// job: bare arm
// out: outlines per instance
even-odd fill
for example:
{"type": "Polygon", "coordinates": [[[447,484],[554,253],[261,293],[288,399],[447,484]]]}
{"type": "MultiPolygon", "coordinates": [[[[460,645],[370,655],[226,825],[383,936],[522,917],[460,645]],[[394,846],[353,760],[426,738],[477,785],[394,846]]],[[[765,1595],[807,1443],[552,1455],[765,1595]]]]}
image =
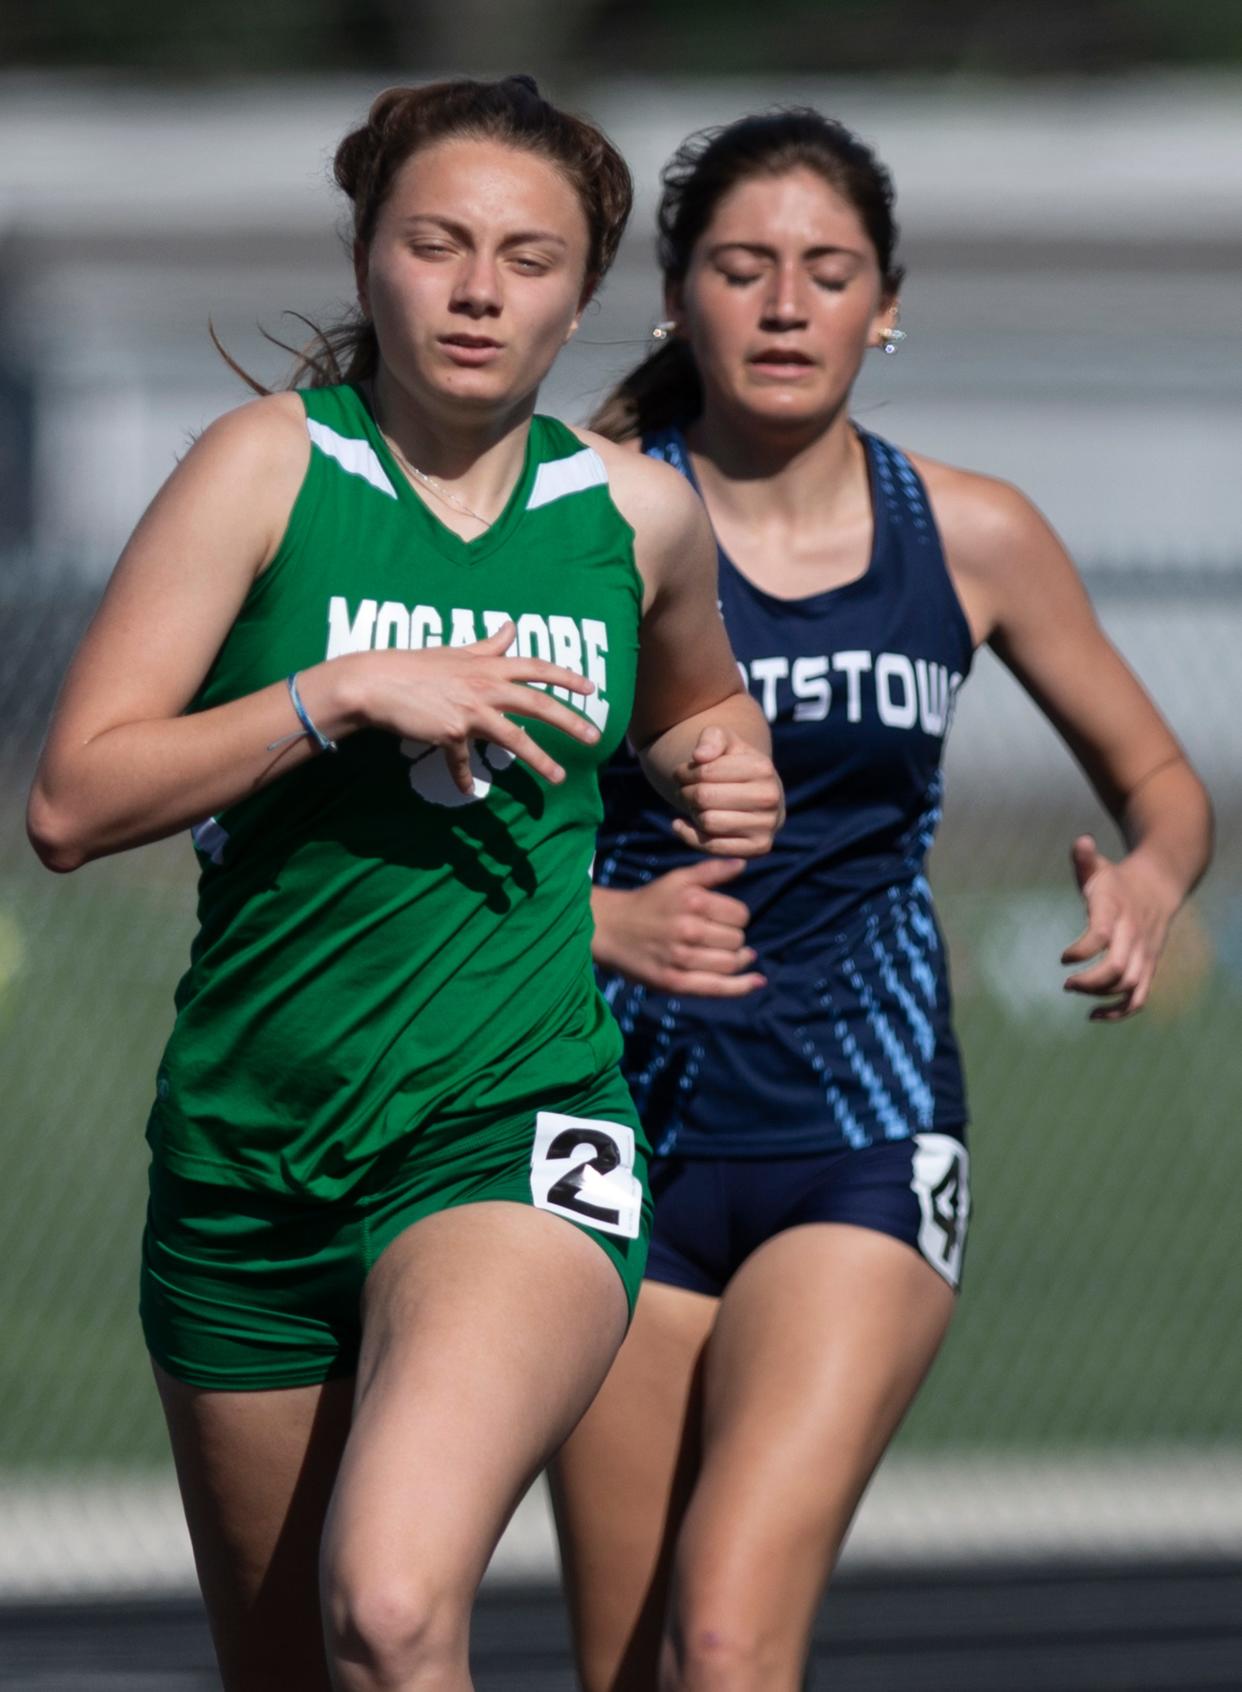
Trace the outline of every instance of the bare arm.
{"type": "MultiPolygon", "coordinates": [[[[246,797],[319,752],[318,745],[302,735],[272,749],[299,727],[283,682],[198,714],[185,715],[256,577],[278,550],[310,453],[301,401],[288,393],[257,401],[213,423],[164,485],[127,546],[65,682],[31,792],[27,826],[36,851],[51,869],[70,870],[95,857],[170,835],[246,797]]],[[[563,771],[504,711],[540,718],[586,741],[598,738],[593,725],[546,694],[520,684],[537,679],[586,694],[591,684],[543,661],[501,657],[513,631],[507,628],[476,647],[358,654],[315,665],[301,673],[301,697],[319,729],[334,740],[368,726],[442,745],[458,785],[469,787],[468,739],[477,731],[507,747],[552,781],[563,771]]]]}
{"type": "Polygon", "coordinates": [[[771,759],[771,738],[765,718],[744,688],[720,617],[716,593],[716,549],[702,504],[676,472],[604,442],[614,497],[636,531],[636,558],[646,589],[634,712],[630,732],[649,780],[684,816],[673,823],[683,841],[719,856],[748,857],[766,852],[783,816],[783,795],[771,759]]]}
{"type": "Polygon", "coordinates": [[[175,831],[223,807],[313,754],[310,741],[294,741],[278,756],[265,751],[266,744],[298,725],[277,687],[200,716],[181,716],[208,669],[254,579],[275,553],[310,452],[297,399],[283,396],[244,407],[210,426],[154,499],[127,546],[66,678],[31,792],[28,819],[31,837],[48,866],[66,870],[91,857],[175,831]]]}
{"type": "Polygon", "coordinates": [[[1098,623],[1083,585],[1057,536],[1025,497],[1003,484],[938,467],[924,467],[942,524],[949,559],[978,632],[987,640],[1062,735],[1119,827],[1129,851],[1118,864],[1104,857],[1088,835],[1074,842],[1071,859],[1087,910],[1086,931],[1066,950],[1062,961],[1079,964],[1102,953],[1099,963],[1067,978],[1068,990],[1117,998],[1092,1013],[1098,1019],[1115,1020],[1142,1008],[1171,919],[1206,869],[1211,850],[1211,814],[1208,796],[1164,719],[1098,623]]]}
{"type": "Polygon", "coordinates": [[[597,437],[587,437],[608,464],[613,496],[636,530],[636,553],[646,592],[632,737],[650,781],[671,803],[694,820],[673,819],[683,841],[715,855],[659,876],[640,889],[596,888],[593,893],[594,955],[600,964],[662,991],[717,997],[741,997],[766,984],[745,938],[749,908],[721,889],[744,869],[744,859],[766,849],[783,813],[783,800],[770,758],[770,733],[761,712],[746,693],[721,620],[716,595],[716,548],[701,504],[677,473],[597,437]]]}

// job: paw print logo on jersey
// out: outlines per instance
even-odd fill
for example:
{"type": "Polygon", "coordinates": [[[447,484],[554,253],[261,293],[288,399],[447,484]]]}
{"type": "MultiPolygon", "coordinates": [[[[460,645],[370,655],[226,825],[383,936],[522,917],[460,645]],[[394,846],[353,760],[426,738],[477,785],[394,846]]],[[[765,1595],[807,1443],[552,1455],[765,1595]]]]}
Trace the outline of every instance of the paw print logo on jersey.
{"type": "Polygon", "coordinates": [[[474,784],[470,793],[463,792],[452,779],[441,748],[431,743],[407,738],[400,741],[400,750],[411,762],[409,778],[412,787],[424,800],[443,807],[454,808],[474,803],[487,797],[497,775],[515,761],[515,754],[495,743],[483,740],[472,741],[469,761],[474,784]]]}

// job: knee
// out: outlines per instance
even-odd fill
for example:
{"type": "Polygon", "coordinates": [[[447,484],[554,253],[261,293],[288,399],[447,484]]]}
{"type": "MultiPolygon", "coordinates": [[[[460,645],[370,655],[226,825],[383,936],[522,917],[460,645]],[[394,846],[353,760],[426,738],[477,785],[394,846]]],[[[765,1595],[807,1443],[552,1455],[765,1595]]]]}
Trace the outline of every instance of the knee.
{"type": "Polygon", "coordinates": [[[673,1618],[665,1652],[668,1692],[773,1692],[781,1686],[782,1656],[778,1641],[760,1621],[727,1603],[707,1599],[682,1604],[673,1618]]]}
{"type": "Polygon", "coordinates": [[[324,1613],[329,1657],[343,1685],[363,1691],[407,1684],[417,1675],[419,1685],[436,1686],[443,1675],[446,1686],[468,1656],[468,1603],[450,1590],[414,1575],[374,1570],[364,1574],[336,1576],[324,1593],[324,1613]]]}

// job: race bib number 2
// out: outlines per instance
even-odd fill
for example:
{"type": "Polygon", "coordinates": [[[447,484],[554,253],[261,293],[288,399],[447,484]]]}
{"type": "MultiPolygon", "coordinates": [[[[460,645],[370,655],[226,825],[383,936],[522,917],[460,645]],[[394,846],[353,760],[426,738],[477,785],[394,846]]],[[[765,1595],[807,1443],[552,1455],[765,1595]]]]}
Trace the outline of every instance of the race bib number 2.
{"type": "Polygon", "coordinates": [[[531,1165],[531,1191],[535,1206],[591,1228],[630,1239],[637,1238],[641,1225],[642,1187],[634,1173],[635,1137],[629,1126],[605,1120],[581,1118],[550,1111],[538,1111],[531,1165]]]}

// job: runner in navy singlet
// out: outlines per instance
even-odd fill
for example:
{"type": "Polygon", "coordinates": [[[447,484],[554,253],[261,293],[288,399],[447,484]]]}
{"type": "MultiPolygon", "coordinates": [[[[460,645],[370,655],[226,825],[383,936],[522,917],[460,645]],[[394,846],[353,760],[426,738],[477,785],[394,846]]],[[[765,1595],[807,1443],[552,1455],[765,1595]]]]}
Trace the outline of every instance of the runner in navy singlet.
{"type": "MultiPolygon", "coordinates": [[[[761,995],[727,1002],[662,993],[613,973],[604,987],[627,1038],[626,1074],[657,1151],[689,1157],[768,1157],[910,1138],[915,1133],[961,1134],[967,1111],[950,1019],[945,957],[923,871],[940,810],[941,754],[955,697],[972,661],[972,637],[950,579],[922,483],[905,456],[873,435],[861,435],[875,530],[865,570],[852,582],[786,600],[757,587],[721,550],[718,592],[734,651],[777,740],[786,792],[787,820],[767,858],[749,868],[739,890],[750,912],[745,933],[768,983],[761,995]]],[[[595,862],[599,886],[633,889],[696,858],[671,831],[671,817],[629,754],[616,761],[604,782],[606,813],[595,862]]],[[[645,448],[695,480],[685,436],[672,426],[649,437],[645,448]]]]}
{"type": "MultiPolygon", "coordinates": [[[[991,643],[1064,734],[1124,832],[1128,855],[1113,863],[1084,835],[1072,848],[1088,924],[1063,961],[1082,965],[1066,987],[1106,998],[1092,1015],[1113,1021],[1142,1007],[1172,914],[1203,871],[1210,843],[1207,798],[1161,718],[1102,632],[1059,541],[1016,489],[900,451],[850,422],[849,391],[867,347],[896,350],[898,284],[890,178],[866,147],[837,124],[806,110],[771,113],[690,139],[667,168],[659,221],[668,320],[657,332],[666,344],[619,386],[594,422],[603,431],[673,465],[699,489],[718,535],[720,608],[742,671],[771,725],[788,818],[767,859],[710,865],[624,755],[610,769],[595,869],[596,960],[626,1040],[625,1071],[654,1151],[655,1233],[635,1323],[599,1396],[559,1458],[552,1478],[583,1684],[588,1692],[797,1692],[815,1609],[859,1497],[941,1344],[959,1282],[970,1206],[964,1086],[951,1024],[947,963],[923,868],[940,812],[942,746],[976,645],[991,643]]],[[[699,774],[704,807],[715,799],[710,761],[699,774]]]]}

